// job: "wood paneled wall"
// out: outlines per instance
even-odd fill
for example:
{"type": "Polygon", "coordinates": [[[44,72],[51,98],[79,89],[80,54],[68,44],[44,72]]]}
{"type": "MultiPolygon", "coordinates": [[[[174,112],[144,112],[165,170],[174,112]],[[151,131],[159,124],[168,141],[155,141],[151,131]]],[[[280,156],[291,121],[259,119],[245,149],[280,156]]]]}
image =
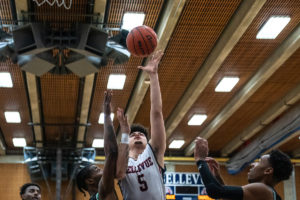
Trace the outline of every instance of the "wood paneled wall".
{"type": "MultiPolygon", "coordinates": [[[[20,187],[25,183],[31,182],[29,172],[28,174],[27,166],[24,164],[0,164],[0,199],[21,199],[19,194],[20,190],[20,187]]],[[[44,181],[39,181],[41,182],[36,182],[41,186],[42,194],[42,200],[50,200],[50,196],[46,185],[44,181]]],[[[55,181],[49,181],[49,184],[52,192],[52,196],[55,197],[55,181]]],[[[88,200],[88,197],[84,198],[82,193],[80,193],[77,189],[76,194],[76,199],[84,200],[88,200]]],[[[62,193],[63,195],[66,190],[68,185],[68,181],[63,181],[62,184],[62,193]]],[[[64,200],[71,200],[72,198],[71,194],[69,194],[67,198],[64,200]]]]}
{"type": "Polygon", "coordinates": [[[24,183],[30,182],[30,177],[28,173],[26,165],[22,164],[0,164],[0,199],[12,199],[10,200],[16,199],[14,200],[20,199],[20,194],[19,196],[20,188],[24,183]]]}

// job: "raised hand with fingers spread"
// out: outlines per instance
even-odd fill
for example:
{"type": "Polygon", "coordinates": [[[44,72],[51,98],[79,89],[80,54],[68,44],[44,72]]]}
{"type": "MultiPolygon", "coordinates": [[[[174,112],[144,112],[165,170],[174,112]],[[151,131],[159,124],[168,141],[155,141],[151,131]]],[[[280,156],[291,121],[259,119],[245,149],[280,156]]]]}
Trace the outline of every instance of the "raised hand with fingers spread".
{"type": "Polygon", "coordinates": [[[160,51],[156,51],[151,55],[149,60],[146,66],[138,66],[138,68],[148,73],[149,74],[156,74],[158,70],[158,65],[163,55],[163,51],[159,50],[160,51]]]}

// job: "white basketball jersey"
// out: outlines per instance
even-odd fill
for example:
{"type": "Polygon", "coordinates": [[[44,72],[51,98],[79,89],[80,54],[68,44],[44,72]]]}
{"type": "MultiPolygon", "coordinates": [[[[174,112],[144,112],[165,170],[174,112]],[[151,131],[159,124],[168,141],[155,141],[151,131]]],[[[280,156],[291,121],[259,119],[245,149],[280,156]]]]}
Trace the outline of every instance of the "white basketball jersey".
{"type": "Polygon", "coordinates": [[[165,192],[165,188],[163,183],[162,170],[163,170],[158,164],[155,157],[151,147],[148,143],[143,153],[139,155],[137,160],[132,159],[134,158],[129,158],[128,163],[128,167],[126,173],[126,177],[119,182],[120,186],[123,196],[124,200],[166,200],[165,192]]]}

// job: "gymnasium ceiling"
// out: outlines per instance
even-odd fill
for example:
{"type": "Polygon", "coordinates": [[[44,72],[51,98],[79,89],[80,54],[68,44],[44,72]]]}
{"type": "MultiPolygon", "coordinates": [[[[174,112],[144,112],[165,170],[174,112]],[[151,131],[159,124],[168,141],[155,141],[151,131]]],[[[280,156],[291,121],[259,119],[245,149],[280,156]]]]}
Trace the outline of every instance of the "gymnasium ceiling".
{"type": "MultiPolygon", "coordinates": [[[[287,114],[291,110],[300,104],[300,0],[233,0],[229,1],[199,0],[73,0],[70,9],[44,4],[38,7],[34,1],[28,0],[17,1],[1,0],[0,13],[1,19],[21,19],[21,10],[30,14],[33,21],[59,22],[65,20],[68,24],[78,22],[88,22],[87,15],[98,14],[100,21],[109,24],[121,24],[123,13],[128,12],[142,12],[146,14],[144,24],[153,28],[159,37],[158,48],[165,52],[159,67],[159,73],[168,146],[173,140],[185,140],[184,145],[179,149],[167,149],[166,156],[190,156],[194,138],[200,135],[208,139],[211,155],[219,157],[231,157],[244,148],[287,114]],[[291,20],[276,39],[255,39],[260,27],[273,15],[291,16],[291,20]],[[238,76],[240,80],[231,92],[215,92],[215,87],[224,76],[238,76]],[[187,123],[193,114],[206,114],[207,118],[201,126],[188,126],[187,123]]],[[[114,90],[112,103],[113,111],[118,107],[125,108],[131,123],[140,123],[149,128],[150,98],[147,76],[137,69],[138,65],[146,64],[147,59],[130,57],[129,61],[120,65],[114,65],[110,62],[96,73],[80,78],[74,74],[58,75],[47,73],[39,77],[23,71],[9,60],[0,63],[0,72],[11,72],[13,88],[0,88],[0,121],[1,151],[2,155],[22,154],[22,148],[13,147],[12,138],[25,137],[28,146],[39,147],[91,147],[94,138],[103,138],[103,125],[97,123],[102,110],[103,96],[110,74],[126,74],[124,90],[114,90]],[[22,123],[6,123],[4,111],[19,111],[22,123]],[[35,126],[29,125],[34,122],[35,126]]],[[[299,131],[281,140],[276,146],[294,158],[300,157],[300,144],[299,131]]],[[[116,132],[120,129],[115,117],[113,121],[116,132]]],[[[97,155],[104,155],[100,148],[97,155]]],[[[65,0],[67,5],[70,0],[65,0]]]]}

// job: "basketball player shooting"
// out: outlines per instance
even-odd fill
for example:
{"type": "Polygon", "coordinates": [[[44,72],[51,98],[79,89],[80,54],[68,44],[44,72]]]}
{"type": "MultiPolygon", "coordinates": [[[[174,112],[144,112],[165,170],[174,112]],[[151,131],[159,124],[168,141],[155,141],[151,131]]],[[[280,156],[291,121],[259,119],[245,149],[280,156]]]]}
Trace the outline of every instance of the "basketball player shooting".
{"type": "Polygon", "coordinates": [[[132,125],[129,137],[129,155],[127,171],[118,177],[124,200],[134,200],[139,199],[148,200],[152,199],[161,200],[165,199],[165,191],[162,177],[164,162],[164,155],[166,147],[166,136],[163,116],[162,111],[162,102],[158,76],[158,65],[163,55],[163,51],[156,51],[151,57],[149,61],[145,67],[139,66],[138,68],[149,74],[150,80],[150,91],[151,109],[150,114],[151,138],[148,143],[146,129],[140,125],[132,125]]]}

